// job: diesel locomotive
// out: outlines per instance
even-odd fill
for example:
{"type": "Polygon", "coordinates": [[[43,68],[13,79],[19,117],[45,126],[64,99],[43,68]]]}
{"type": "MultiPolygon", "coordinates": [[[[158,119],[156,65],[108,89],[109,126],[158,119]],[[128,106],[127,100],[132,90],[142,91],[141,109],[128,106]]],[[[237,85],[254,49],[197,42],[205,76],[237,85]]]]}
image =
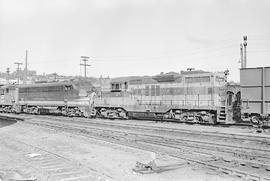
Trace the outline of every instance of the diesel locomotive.
{"type": "Polygon", "coordinates": [[[56,82],[47,83],[43,83],[20,85],[7,85],[0,87],[0,111],[3,112],[25,113],[36,114],[52,114],[56,115],[79,116],[89,116],[89,109],[90,104],[88,95],[94,90],[92,84],[88,81],[82,81],[56,82]]]}
{"type": "Polygon", "coordinates": [[[174,120],[176,121],[210,123],[215,124],[218,122],[225,122],[227,117],[226,112],[227,99],[226,88],[227,80],[226,82],[227,72],[209,72],[197,70],[191,70],[189,71],[182,71],[179,73],[174,72],[164,73],[154,76],[136,76],[117,78],[113,79],[106,85],[102,85],[100,91],[95,99],[95,106],[94,106],[97,116],[108,118],[121,118],[161,120],[174,120]]]}

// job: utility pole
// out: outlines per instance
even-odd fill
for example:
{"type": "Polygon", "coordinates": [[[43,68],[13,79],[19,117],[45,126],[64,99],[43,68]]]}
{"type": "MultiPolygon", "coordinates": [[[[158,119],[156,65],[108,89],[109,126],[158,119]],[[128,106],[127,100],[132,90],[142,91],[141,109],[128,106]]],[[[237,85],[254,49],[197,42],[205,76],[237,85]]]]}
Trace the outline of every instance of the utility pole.
{"type": "Polygon", "coordinates": [[[7,75],[6,80],[7,78],[7,84],[9,84],[9,78],[10,68],[7,68],[6,71],[7,75]]]}
{"type": "Polygon", "coordinates": [[[243,54],[243,68],[247,68],[247,56],[246,52],[247,42],[247,36],[243,36],[244,43],[243,44],[244,48],[243,51],[244,49],[243,54]]]}
{"type": "Polygon", "coordinates": [[[26,49],[25,62],[24,75],[23,83],[26,84],[27,82],[28,66],[27,68],[28,64],[28,61],[27,63],[28,57],[28,52],[26,49]]]}
{"type": "Polygon", "coordinates": [[[13,63],[17,65],[17,75],[18,77],[17,84],[19,84],[20,78],[19,73],[20,69],[20,65],[22,65],[22,63],[17,62],[13,63]]]}
{"type": "Polygon", "coordinates": [[[246,68],[244,66],[243,53],[243,45],[241,42],[240,47],[240,58],[241,68],[246,68]]]}
{"type": "Polygon", "coordinates": [[[84,76],[86,79],[86,67],[88,66],[92,66],[88,64],[87,65],[87,61],[89,61],[89,57],[83,56],[81,56],[81,60],[85,63],[79,65],[84,66],[84,76]]]}

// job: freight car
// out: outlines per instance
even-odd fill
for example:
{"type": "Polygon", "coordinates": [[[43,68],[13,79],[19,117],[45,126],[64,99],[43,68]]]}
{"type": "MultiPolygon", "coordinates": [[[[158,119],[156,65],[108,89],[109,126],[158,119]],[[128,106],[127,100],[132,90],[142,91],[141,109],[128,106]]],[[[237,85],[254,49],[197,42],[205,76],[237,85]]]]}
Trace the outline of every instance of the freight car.
{"type": "Polygon", "coordinates": [[[0,87],[0,111],[3,112],[27,113],[34,114],[57,114],[71,116],[89,116],[90,108],[89,99],[88,97],[94,87],[88,82],[74,81],[72,82],[64,82],[42,83],[26,85],[8,85],[0,87]]]}
{"type": "Polygon", "coordinates": [[[258,67],[256,68],[244,68],[240,69],[240,82],[241,90],[242,108],[241,112],[242,110],[243,119],[250,120],[254,123],[264,122],[262,123],[265,124],[269,124],[270,114],[270,67],[258,67]]]}
{"type": "Polygon", "coordinates": [[[227,71],[223,72],[209,72],[192,70],[190,71],[181,71],[181,73],[177,73],[173,72],[164,74],[164,72],[156,76],[141,76],[125,77],[112,79],[108,85],[103,85],[100,92],[95,100],[95,108],[98,116],[112,119],[117,118],[123,118],[161,120],[171,120],[189,122],[214,123],[221,122],[225,122],[226,118],[226,83],[227,71]]]}

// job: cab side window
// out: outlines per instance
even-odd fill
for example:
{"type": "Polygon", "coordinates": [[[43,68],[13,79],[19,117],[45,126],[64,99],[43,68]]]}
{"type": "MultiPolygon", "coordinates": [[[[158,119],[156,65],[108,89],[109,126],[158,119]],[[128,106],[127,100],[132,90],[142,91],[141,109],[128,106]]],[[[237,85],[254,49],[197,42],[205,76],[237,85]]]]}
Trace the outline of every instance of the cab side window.
{"type": "Polygon", "coordinates": [[[68,85],[64,86],[64,88],[65,92],[73,90],[73,89],[72,85],[68,85]]]}

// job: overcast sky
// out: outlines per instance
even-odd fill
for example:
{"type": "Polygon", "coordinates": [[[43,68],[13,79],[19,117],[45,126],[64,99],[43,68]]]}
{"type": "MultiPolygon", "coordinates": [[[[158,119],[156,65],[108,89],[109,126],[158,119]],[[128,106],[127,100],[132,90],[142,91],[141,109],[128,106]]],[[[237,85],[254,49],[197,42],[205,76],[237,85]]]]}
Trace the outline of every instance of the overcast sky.
{"type": "MultiPolygon", "coordinates": [[[[92,76],[108,76],[112,77],[130,75],[153,75],[164,72],[185,70],[190,67],[211,71],[222,71],[228,68],[230,72],[229,80],[239,81],[239,60],[240,56],[239,47],[243,35],[248,35],[248,67],[270,66],[270,0],[265,0],[0,0],[0,71],[5,71],[8,66],[13,72],[16,68],[15,61],[24,63],[25,49],[29,50],[29,68],[40,73],[55,73],[67,75],[80,75],[80,56],[89,56],[91,67],[88,68],[87,75],[92,76]]],[[[81,72],[83,76],[83,68],[81,72]]]]}

